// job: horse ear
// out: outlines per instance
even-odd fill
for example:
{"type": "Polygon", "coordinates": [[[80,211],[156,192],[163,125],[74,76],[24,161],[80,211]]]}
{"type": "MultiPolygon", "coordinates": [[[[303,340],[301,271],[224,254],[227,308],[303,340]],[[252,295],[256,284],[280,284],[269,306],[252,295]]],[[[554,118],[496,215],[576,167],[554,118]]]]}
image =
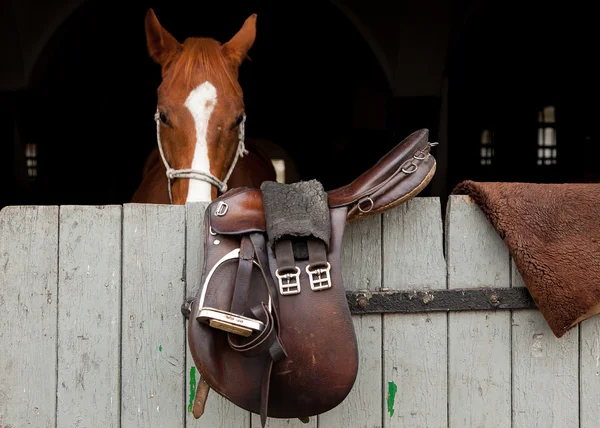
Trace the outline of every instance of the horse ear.
{"type": "Polygon", "coordinates": [[[246,57],[248,52],[254,43],[256,35],[256,24],[257,14],[252,14],[247,18],[242,27],[228,42],[223,45],[223,51],[225,56],[238,68],[246,57]]]}
{"type": "Polygon", "coordinates": [[[161,26],[152,8],[147,11],[145,22],[145,28],[148,51],[153,60],[159,64],[163,65],[177,53],[181,50],[182,46],[170,33],[161,26]]]}

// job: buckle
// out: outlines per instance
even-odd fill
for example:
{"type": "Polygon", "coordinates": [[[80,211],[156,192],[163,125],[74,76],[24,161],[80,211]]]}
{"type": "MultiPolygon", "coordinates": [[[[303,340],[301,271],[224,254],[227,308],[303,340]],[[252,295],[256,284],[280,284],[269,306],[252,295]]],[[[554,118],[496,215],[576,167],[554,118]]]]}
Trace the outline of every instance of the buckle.
{"type": "Polygon", "coordinates": [[[300,293],[300,280],[299,278],[301,270],[297,266],[295,267],[296,273],[291,273],[279,274],[279,269],[277,269],[275,273],[279,281],[279,287],[281,295],[289,295],[296,294],[300,293]]]}
{"type": "Polygon", "coordinates": [[[313,270],[309,269],[311,265],[306,266],[306,272],[308,273],[311,287],[312,291],[319,291],[325,289],[331,288],[330,268],[331,266],[328,261],[325,268],[317,268],[313,270]]]}
{"type": "Polygon", "coordinates": [[[224,216],[228,210],[228,206],[225,202],[221,201],[220,201],[215,211],[215,215],[218,216],[224,216]]]}
{"type": "Polygon", "coordinates": [[[426,159],[428,154],[423,150],[418,150],[413,156],[414,159],[418,160],[422,160],[426,159]]]}

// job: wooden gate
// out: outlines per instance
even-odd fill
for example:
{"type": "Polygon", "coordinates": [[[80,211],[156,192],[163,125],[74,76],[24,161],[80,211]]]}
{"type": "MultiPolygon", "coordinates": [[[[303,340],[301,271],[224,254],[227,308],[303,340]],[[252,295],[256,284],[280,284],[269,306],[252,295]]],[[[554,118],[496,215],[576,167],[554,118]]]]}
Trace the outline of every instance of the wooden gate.
{"type": "MultiPolygon", "coordinates": [[[[343,272],[360,347],[360,372],[353,391],[340,406],[311,420],[307,427],[332,428],[365,427],[456,428],[472,427],[493,428],[597,428],[600,420],[600,316],[586,321],[557,340],[537,310],[522,302],[512,306],[502,301],[512,288],[524,286],[505,246],[477,206],[466,197],[450,196],[444,228],[439,198],[417,198],[385,213],[347,226],[343,254],[343,272]],[[451,290],[465,289],[464,296],[473,288],[482,288],[492,306],[476,310],[440,305],[436,299],[451,290]],[[404,300],[417,299],[422,309],[378,310],[370,293],[383,290],[413,290],[402,295],[404,300]]],[[[0,428],[45,427],[164,427],[259,428],[259,419],[210,392],[205,415],[196,421],[189,411],[198,377],[186,345],[185,321],[180,305],[198,290],[202,259],[202,218],[206,204],[182,206],[136,205],[88,207],[80,206],[7,207],[0,214],[0,428]]],[[[300,420],[269,420],[269,427],[304,427],[300,420]]]]}

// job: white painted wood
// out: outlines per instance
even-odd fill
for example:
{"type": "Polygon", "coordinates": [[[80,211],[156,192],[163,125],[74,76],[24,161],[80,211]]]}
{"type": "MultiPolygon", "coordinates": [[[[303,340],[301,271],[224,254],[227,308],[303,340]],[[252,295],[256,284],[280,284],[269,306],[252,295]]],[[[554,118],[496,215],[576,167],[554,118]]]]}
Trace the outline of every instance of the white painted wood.
{"type": "Polygon", "coordinates": [[[344,285],[347,290],[375,290],[381,286],[382,274],[382,252],[381,248],[382,236],[382,219],[381,215],[374,215],[351,223],[346,225],[342,243],[342,249],[340,257],[341,266],[344,285]]]}
{"type": "Polygon", "coordinates": [[[600,420],[600,316],[595,316],[582,322],[580,328],[580,386],[580,428],[597,428],[600,420]]]}
{"type": "Polygon", "coordinates": [[[122,339],[122,406],[121,425],[150,428],[157,427],[183,427],[185,414],[185,339],[184,318],[180,311],[185,294],[185,206],[126,204],[123,208],[123,280],[122,339]]]}
{"type": "Polygon", "coordinates": [[[31,427],[55,428],[56,400],[57,281],[58,251],[58,207],[7,207],[0,212],[0,427],[31,427]]]}
{"type": "Polygon", "coordinates": [[[446,263],[443,251],[443,232],[441,214],[440,198],[426,197],[412,199],[401,205],[383,213],[384,271],[383,282],[385,287],[392,289],[417,289],[421,290],[446,288],[446,263]]]}
{"type": "MultiPolygon", "coordinates": [[[[578,329],[572,330],[559,339],[556,338],[538,310],[515,311],[513,318],[513,428],[544,428],[579,427],[578,378],[578,329]]],[[[594,426],[598,426],[598,418],[594,426]]]]}
{"type": "Polygon", "coordinates": [[[120,335],[121,269],[121,222],[122,208],[118,206],[90,207],[64,206],[60,208],[58,342],[58,354],[57,427],[95,426],[109,428],[120,427],[119,413],[120,409],[120,335]]]}
{"type": "Polygon", "coordinates": [[[519,272],[517,268],[513,258],[511,256],[511,287],[525,287],[525,284],[520,273],[519,272]]]}
{"type": "MultiPolygon", "coordinates": [[[[539,311],[535,310],[512,311],[512,349],[513,371],[512,375],[513,413],[513,428],[540,428],[579,427],[579,328],[574,328],[558,340],[539,311]]],[[[512,268],[512,282],[514,286],[525,286],[518,269],[512,268]]],[[[599,413],[591,414],[594,427],[598,427],[599,413]]],[[[585,364],[582,359],[582,369],[585,364]]],[[[585,397],[581,402],[586,402],[585,397]]],[[[581,376],[585,376],[582,370],[581,376]]]]}
{"type": "MultiPolygon", "coordinates": [[[[353,315],[353,322],[357,338],[359,354],[359,369],[354,386],[344,401],[335,408],[318,416],[318,427],[339,428],[355,427],[360,428],[372,428],[381,427],[382,414],[381,407],[382,339],[381,335],[382,323],[382,315],[353,315]]],[[[346,225],[341,256],[342,276],[347,290],[374,289],[381,287],[381,220],[381,215],[376,215],[346,225]]]]}
{"type": "MultiPolygon", "coordinates": [[[[186,323],[186,400],[186,416],[187,426],[192,427],[246,428],[250,426],[250,413],[234,405],[214,391],[210,391],[207,400],[204,413],[200,419],[196,420],[191,412],[193,400],[195,395],[195,389],[200,378],[187,344],[187,321],[186,323]]],[[[204,214],[208,203],[198,202],[186,204],[186,297],[194,297],[199,290],[204,259],[204,214]]]]}
{"type": "MultiPolygon", "coordinates": [[[[401,427],[447,427],[447,317],[445,313],[383,314],[383,347],[384,351],[383,366],[383,426],[392,428],[401,427]]],[[[443,253],[443,238],[440,202],[438,198],[414,198],[406,203],[383,213],[383,286],[392,289],[417,289],[421,290],[446,288],[446,264],[443,253]]]]}
{"type": "MultiPolygon", "coordinates": [[[[454,428],[471,427],[500,428],[511,427],[511,367],[510,314],[506,311],[493,312],[450,312],[448,326],[449,354],[448,358],[449,384],[449,427],[454,428]]],[[[469,197],[452,195],[449,199],[447,211],[446,250],[448,265],[448,288],[508,287],[510,283],[510,257],[507,248],[481,210],[469,197]]]]}

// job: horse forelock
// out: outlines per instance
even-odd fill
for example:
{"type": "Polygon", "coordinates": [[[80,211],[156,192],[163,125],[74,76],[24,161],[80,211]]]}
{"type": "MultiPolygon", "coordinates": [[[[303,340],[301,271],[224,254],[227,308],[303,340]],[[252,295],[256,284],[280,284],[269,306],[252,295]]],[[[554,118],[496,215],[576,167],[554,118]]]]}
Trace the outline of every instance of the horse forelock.
{"type": "Polygon", "coordinates": [[[203,82],[208,81],[220,90],[219,92],[225,91],[234,97],[242,97],[242,91],[237,79],[237,75],[222,52],[220,43],[213,39],[207,38],[189,38],[184,41],[182,51],[170,66],[169,72],[164,78],[161,86],[167,91],[175,85],[187,92],[191,91],[203,82]]]}

